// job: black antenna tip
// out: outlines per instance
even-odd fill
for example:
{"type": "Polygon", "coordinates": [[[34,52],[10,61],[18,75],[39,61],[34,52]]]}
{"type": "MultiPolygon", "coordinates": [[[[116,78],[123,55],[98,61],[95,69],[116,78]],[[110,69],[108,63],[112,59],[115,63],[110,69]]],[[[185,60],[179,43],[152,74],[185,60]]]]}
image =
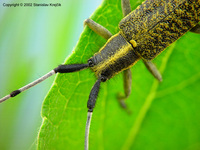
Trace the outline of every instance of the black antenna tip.
{"type": "Polygon", "coordinates": [[[22,92],[20,90],[16,90],[10,93],[10,97],[14,97],[20,93],[22,92]]]}

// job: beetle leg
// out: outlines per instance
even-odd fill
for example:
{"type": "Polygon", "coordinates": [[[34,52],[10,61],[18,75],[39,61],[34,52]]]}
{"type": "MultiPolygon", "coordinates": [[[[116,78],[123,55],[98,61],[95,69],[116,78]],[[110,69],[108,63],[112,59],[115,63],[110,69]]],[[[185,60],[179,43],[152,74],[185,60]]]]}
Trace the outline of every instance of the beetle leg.
{"type": "Polygon", "coordinates": [[[200,24],[198,24],[189,31],[200,34],[200,24]]]}
{"type": "Polygon", "coordinates": [[[122,95],[120,92],[118,95],[118,97],[117,97],[122,108],[124,108],[129,114],[130,112],[127,108],[126,103],[125,105],[125,101],[129,96],[131,92],[132,78],[131,69],[128,69],[124,71],[123,72],[124,89],[125,95],[122,95]]]}
{"type": "Polygon", "coordinates": [[[143,60],[144,63],[147,68],[150,72],[157,80],[161,82],[162,80],[162,76],[159,71],[155,65],[155,64],[150,61],[143,60]]]}
{"type": "Polygon", "coordinates": [[[111,32],[107,29],[101,25],[90,19],[86,19],[84,22],[84,27],[86,25],[95,32],[99,35],[107,40],[112,36],[111,32]]]}
{"type": "Polygon", "coordinates": [[[125,17],[127,15],[131,12],[130,0],[121,0],[121,3],[123,15],[125,17]]]}

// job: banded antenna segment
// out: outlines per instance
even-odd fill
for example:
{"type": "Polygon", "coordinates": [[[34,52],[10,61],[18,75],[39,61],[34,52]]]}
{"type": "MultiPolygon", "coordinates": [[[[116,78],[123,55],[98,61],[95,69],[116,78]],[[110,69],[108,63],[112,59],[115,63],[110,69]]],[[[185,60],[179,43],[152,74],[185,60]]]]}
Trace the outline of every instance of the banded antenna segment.
{"type": "Polygon", "coordinates": [[[89,66],[88,62],[87,64],[77,64],[65,65],[61,65],[56,68],[52,70],[48,73],[36,80],[30,83],[19,89],[12,92],[8,95],[7,95],[4,97],[0,99],[0,103],[5,101],[12,97],[14,97],[24,91],[34,86],[48,78],[53,75],[57,73],[67,73],[79,71],[89,67],[89,66]]]}
{"type": "Polygon", "coordinates": [[[19,89],[12,92],[8,95],[7,95],[4,97],[0,99],[0,103],[3,102],[12,97],[14,97],[24,91],[34,86],[43,81],[49,77],[55,74],[56,72],[53,70],[51,71],[38,79],[30,83],[19,89]]]}

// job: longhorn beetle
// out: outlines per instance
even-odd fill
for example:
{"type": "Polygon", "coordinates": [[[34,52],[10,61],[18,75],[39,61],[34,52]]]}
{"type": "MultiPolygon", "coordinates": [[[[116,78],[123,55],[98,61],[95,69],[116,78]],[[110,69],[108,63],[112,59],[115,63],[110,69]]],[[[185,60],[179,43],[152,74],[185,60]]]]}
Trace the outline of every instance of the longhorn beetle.
{"type": "Polygon", "coordinates": [[[119,31],[117,34],[113,35],[104,27],[90,19],[85,20],[84,24],[90,28],[95,32],[107,40],[106,44],[96,53],[90,58],[89,58],[87,63],[83,64],[75,64],[61,65],[35,81],[19,89],[12,92],[8,95],[0,99],[0,103],[12,97],[13,97],[39,83],[56,73],[66,73],[78,71],[89,68],[95,73],[97,80],[91,90],[87,104],[88,111],[85,134],[85,150],[87,150],[89,146],[89,131],[91,119],[93,111],[99,91],[100,84],[108,80],[120,72],[124,71],[124,80],[125,96],[118,97],[120,103],[123,108],[127,110],[124,100],[127,99],[130,94],[131,88],[131,74],[130,69],[138,60],[142,59],[144,63],[153,76],[160,81],[162,81],[162,76],[151,61],[167,47],[174,42],[188,31],[191,31],[196,33],[200,33],[200,26],[198,23],[200,20],[200,0],[147,0],[131,12],[131,9],[129,0],[121,0],[124,18],[119,23],[119,31]]]}

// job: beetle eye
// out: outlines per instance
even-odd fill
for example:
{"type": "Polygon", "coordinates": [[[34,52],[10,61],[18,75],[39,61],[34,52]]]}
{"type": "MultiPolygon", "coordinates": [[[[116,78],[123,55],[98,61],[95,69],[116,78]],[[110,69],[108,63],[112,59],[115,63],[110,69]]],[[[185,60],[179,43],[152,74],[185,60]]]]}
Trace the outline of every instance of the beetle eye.
{"type": "Polygon", "coordinates": [[[107,77],[102,75],[101,77],[101,81],[104,82],[107,80],[107,77]]]}
{"type": "Polygon", "coordinates": [[[92,59],[89,59],[88,61],[89,67],[93,67],[94,65],[94,63],[92,59]]]}

